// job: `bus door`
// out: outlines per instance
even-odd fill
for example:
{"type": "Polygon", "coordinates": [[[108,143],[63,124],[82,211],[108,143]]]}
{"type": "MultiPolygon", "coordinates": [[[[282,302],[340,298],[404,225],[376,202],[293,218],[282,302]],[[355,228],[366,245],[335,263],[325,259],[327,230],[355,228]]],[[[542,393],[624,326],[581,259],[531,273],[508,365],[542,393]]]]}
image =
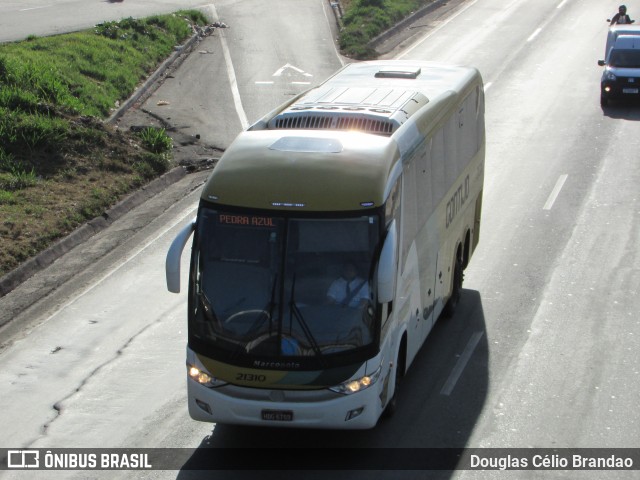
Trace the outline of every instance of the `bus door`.
{"type": "Polygon", "coordinates": [[[418,251],[420,244],[419,234],[420,230],[420,211],[418,200],[419,179],[416,175],[417,171],[417,162],[413,161],[406,165],[403,172],[402,205],[401,216],[402,220],[401,249],[401,269],[399,299],[401,304],[399,314],[400,320],[407,323],[407,366],[410,364],[422,344],[425,333],[424,323],[422,315],[421,294],[420,261],[418,251]]]}
{"type": "Polygon", "coordinates": [[[453,274],[452,269],[453,264],[452,255],[449,249],[445,243],[438,253],[437,262],[436,274],[435,303],[434,312],[437,318],[444,308],[446,297],[450,292],[451,280],[453,274]]]}
{"type": "Polygon", "coordinates": [[[420,269],[421,319],[422,327],[422,340],[426,338],[435,323],[436,318],[434,314],[436,295],[438,248],[439,240],[435,215],[434,218],[426,224],[420,236],[418,254],[420,269]]]}

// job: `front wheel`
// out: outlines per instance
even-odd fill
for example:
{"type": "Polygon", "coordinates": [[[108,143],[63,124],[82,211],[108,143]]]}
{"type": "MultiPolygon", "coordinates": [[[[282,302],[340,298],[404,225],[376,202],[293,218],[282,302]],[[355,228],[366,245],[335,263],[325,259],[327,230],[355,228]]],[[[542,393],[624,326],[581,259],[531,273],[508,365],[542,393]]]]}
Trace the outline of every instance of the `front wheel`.
{"type": "Polygon", "coordinates": [[[394,383],[394,392],[392,397],[387,404],[383,412],[383,418],[390,418],[396,413],[398,406],[398,399],[399,389],[405,372],[404,355],[404,350],[401,350],[398,356],[396,363],[396,369],[394,383]]]}

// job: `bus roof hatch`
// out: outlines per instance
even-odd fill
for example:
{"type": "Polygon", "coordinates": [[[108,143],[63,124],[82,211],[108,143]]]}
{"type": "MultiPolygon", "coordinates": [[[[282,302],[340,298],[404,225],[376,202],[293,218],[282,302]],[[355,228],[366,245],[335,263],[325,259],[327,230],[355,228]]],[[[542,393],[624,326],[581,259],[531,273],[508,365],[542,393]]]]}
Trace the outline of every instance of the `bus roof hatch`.
{"type": "Polygon", "coordinates": [[[374,74],[376,78],[388,78],[411,79],[416,79],[420,75],[421,71],[421,67],[406,67],[398,68],[388,67],[384,67],[374,74]]]}

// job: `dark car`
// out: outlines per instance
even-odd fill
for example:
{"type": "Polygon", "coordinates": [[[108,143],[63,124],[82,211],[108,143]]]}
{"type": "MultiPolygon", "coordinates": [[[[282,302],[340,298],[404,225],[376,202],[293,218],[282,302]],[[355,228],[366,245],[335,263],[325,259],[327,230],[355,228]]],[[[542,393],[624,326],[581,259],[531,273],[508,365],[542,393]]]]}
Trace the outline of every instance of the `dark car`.
{"type": "Polygon", "coordinates": [[[618,37],[614,45],[608,52],[607,59],[598,61],[598,64],[605,67],[601,80],[601,91],[600,102],[602,107],[606,107],[610,100],[640,98],[640,36],[634,35],[624,35],[618,37]]]}

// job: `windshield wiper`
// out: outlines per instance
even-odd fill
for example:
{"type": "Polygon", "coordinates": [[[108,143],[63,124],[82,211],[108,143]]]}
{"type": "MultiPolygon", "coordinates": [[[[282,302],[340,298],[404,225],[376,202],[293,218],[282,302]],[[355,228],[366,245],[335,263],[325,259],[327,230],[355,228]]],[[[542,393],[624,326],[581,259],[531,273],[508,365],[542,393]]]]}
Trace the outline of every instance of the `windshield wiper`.
{"type": "Polygon", "coordinates": [[[322,359],[322,353],[305,320],[300,310],[295,301],[295,293],[296,275],[294,272],[292,283],[291,295],[291,299],[289,305],[291,311],[294,317],[296,318],[313,349],[315,354],[322,359]]]}
{"type": "Polygon", "coordinates": [[[206,319],[212,323],[215,323],[219,330],[221,328],[221,324],[213,309],[209,300],[204,292],[200,289],[198,295],[200,303],[202,306],[202,310],[206,319]]]}

